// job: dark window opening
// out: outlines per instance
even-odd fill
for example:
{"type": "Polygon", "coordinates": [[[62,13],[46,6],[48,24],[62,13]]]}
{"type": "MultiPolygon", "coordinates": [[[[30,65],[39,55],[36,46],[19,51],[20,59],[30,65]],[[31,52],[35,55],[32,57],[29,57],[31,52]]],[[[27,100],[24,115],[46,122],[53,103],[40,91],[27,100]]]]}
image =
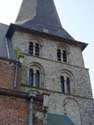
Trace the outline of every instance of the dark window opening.
{"type": "Polygon", "coordinates": [[[35,69],[30,68],[29,71],[29,84],[32,88],[32,86],[39,87],[40,87],[40,71],[35,69]]]}
{"type": "Polygon", "coordinates": [[[63,61],[66,62],[67,62],[67,57],[66,50],[63,50],[63,61]]]}
{"type": "Polygon", "coordinates": [[[68,76],[66,82],[67,87],[67,91],[70,95],[70,80],[68,76]]]}
{"type": "Polygon", "coordinates": [[[57,49],[57,60],[60,61],[61,61],[61,50],[59,49],[57,49]]]}
{"type": "Polygon", "coordinates": [[[36,70],[35,79],[35,83],[36,87],[39,87],[40,85],[40,74],[39,70],[36,70]]]}
{"type": "Polygon", "coordinates": [[[35,46],[35,56],[39,56],[40,47],[39,44],[36,43],[35,46]]]}
{"type": "Polygon", "coordinates": [[[61,83],[62,93],[65,93],[65,83],[64,76],[61,76],[61,83]]]}
{"type": "Polygon", "coordinates": [[[33,55],[33,43],[31,41],[29,44],[29,49],[28,50],[30,55],[33,55]]]}
{"type": "Polygon", "coordinates": [[[33,69],[30,69],[29,72],[29,85],[32,86],[33,86],[33,75],[34,77],[33,69]]]}

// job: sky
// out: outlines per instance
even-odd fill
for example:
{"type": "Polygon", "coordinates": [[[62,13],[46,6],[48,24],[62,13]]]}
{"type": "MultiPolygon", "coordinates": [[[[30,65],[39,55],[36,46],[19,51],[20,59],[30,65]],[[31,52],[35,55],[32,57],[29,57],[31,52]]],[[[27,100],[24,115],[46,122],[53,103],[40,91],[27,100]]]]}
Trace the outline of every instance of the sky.
{"type": "Polygon", "coordinates": [[[86,69],[87,68],[89,68],[90,78],[92,86],[93,94],[93,98],[94,96],[94,55],[93,57],[94,51],[94,0],[55,0],[56,7],[58,11],[60,19],[61,19],[61,22],[64,28],[77,40],[88,43],[89,44],[87,48],[84,50],[83,55],[86,69]]]}
{"type": "MultiPolygon", "coordinates": [[[[89,68],[90,77],[92,85],[93,95],[94,93],[94,56],[93,58],[94,50],[94,34],[93,36],[94,30],[94,0],[54,0],[62,25],[71,35],[72,36],[77,40],[88,43],[89,44],[87,48],[84,50],[83,55],[85,63],[85,67],[88,68],[89,68]]],[[[8,24],[9,25],[10,23],[14,23],[18,14],[22,1],[23,0],[0,0],[0,23],[8,24]]]]}

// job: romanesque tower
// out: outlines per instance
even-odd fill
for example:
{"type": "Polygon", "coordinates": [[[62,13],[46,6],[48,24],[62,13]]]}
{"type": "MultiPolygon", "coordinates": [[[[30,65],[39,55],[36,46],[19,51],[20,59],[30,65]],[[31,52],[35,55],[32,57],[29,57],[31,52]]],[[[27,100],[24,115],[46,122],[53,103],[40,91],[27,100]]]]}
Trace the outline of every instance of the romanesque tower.
{"type": "Polygon", "coordinates": [[[23,2],[15,24],[11,24],[9,27],[1,25],[3,28],[6,27],[6,33],[3,42],[2,47],[3,45],[2,53],[5,52],[5,55],[1,55],[1,59],[0,64],[2,64],[2,68],[0,68],[0,80],[1,79],[1,74],[5,75],[5,79],[1,80],[0,81],[1,92],[0,92],[2,96],[0,97],[1,103],[0,108],[4,115],[1,117],[3,118],[2,125],[63,125],[94,125],[94,104],[89,76],[88,69],[84,67],[84,62],[82,54],[83,51],[87,45],[86,43],[75,40],[62,26],[55,7],[53,0],[23,0],[23,2]],[[4,68],[8,68],[6,72],[2,72],[4,68]],[[9,117],[6,116],[6,108],[8,112],[7,111],[9,117]],[[4,102],[4,101],[6,101],[6,106],[4,102]]]}

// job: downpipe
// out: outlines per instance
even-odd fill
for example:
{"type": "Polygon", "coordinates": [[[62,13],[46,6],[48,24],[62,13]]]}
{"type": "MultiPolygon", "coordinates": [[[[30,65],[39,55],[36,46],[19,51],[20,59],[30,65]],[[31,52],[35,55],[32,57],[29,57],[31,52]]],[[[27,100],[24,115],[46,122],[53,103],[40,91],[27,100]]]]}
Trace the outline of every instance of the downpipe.
{"type": "Polygon", "coordinates": [[[29,125],[33,125],[33,109],[32,102],[33,104],[33,99],[34,98],[30,97],[29,106],[29,125]]]}

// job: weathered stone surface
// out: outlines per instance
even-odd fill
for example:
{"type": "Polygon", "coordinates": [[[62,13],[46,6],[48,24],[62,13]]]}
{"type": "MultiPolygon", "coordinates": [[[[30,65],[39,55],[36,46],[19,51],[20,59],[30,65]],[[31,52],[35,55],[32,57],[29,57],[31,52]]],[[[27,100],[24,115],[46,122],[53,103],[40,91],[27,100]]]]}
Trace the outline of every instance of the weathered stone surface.
{"type": "MultiPolygon", "coordinates": [[[[81,49],[75,46],[66,44],[62,42],[51,40],[48,38],[43,38],[35,36],[34,35],[21,32],[15,32],[14,37],[13,35],[12,41],[14,48],[14,49],[18,48],[25,54],[22,65],[22,75],[20,83],[22,83],[26,85],[28,84],[27,75],[28,69],[35,63],[41,65],[41,66],[44,70],[44,81],[43,81],[41,86],[42,88],[50,90],[50,95],[48,99],[48,112],[50,113],[57,114],[66,115],[77,125],[93,125],[94,121],[94,109],[93,111],[94,106],[94,102],[92,98],[92,94],[89,76],[88,71],[89,70],[84,67],[84,63],[82,55],[81,49]],[[66,95],[62,94],[61,89],[60,77],[63,72],[67,73],[69,73],[71,77],[71,93],[70,95],[66,95]],[[28,44],[31,40],[34,43],[38,42],[37,43],[41,44],[41,50],[40,57],[30,56],[28,54],[28,44]],[[57,60],[57,48],[66,48],[66,49],[68,53],[68,61],[67,63],[59,62],[57,60]]],[[[21,90],[24,91],[29,91],[29,87],[28,89],[24,87],[21,86],[21,90]]]]}
{"type": "Polygon", "coordinates": [[[12,39],[14,48],[18,48],[24,52],[27,53],[28,51],[28,43],[31,41],[35,43],[36,42],[40,44],[41,44],[41,52],[40,57],[41,57],[52,60],[52,61],[56,61],[57,59],[57,48],[63,48],[67,49],[68,62],[66,63],[71,64],[77,66],[84,67],[84,63],[81,50],[80,48],[72,45],[69,45],[63,42],[59,41],[50,40],[49,38],[44,38],[37,36],[35,36],[29,33],[19,32],[15,32],[13,37],[12,39]]]}
{"type": "Polygon", "coordinates": [[[55,114],[67,115],[76,125],[91,125],[89,124],[93,125],[94,121],[94,101],[92,99],[88,99],[72,96],[67,96],[60,94],[58,94],[54,93],[56,94],[51,94],[51,96],[49,98],[49,107],[48,112],[55,114]]]}
{"type": "MultiPolygon", "coordinates": [[[[68,122],[64,121],[67,123],[76,125],[94,125],[94,101],[92,98],[92,94],[89,76],[88,71],[85,67],[80,44],[78,41],[75,45],[75,41],[71,44],[71,40],[74,40],[64,29],[61,29],[61,25],[57,14],[54,6],[50,7],[53,1],[49,0],[48,4],[48,0],[42,1],[45,3],[44,10],[43,12],[40,5],[43,4],[41,0],[23,0],[23,3],[20,12],[16,21],[20,26],[25,28],[22,32],[22,29],[15,29],[12,38],[7,42],[12,44],[7,46],[6,47],[5,39],[3,43],[3,39],[6,31],[8,27],[4,25],[0,25],[1,39],[0,45],[1,49],[0,55],[4,57],[8,57],[7,49],[9,48],[9,55],[11,56],[13,52],[17,52],[18,49],[22,53],[23,57],[18,60],[22,63],[17,68],[15,63],[6,60],[0,59],[0,90],[14,92],[14,94],[9,94],[0,95],[0,125],[28,125],[31,118],[32,125],[49,125],[50,121],[47,121],[47,114],[53,114],[53,116],[57,116],[59,118],[53,117],[52,123],[59,124],[61,122],[57,120],[63,118],[60,116],[66,116],[68,122]],[[31,87],[28,82],[29,82],[29,69],[33,66],[37,66],[40,73],[40,88],[36,88],[35,86],[31,87]],[[35,35],[28,31],[26,31],[26,27],[32,31],[31,20],[33,20],[35,24],[33,25],[36,30],[42,33],[46,33],[67,39],[72,39],[66,43],[64,40],[60,41],[58,40],[54,40],[54,38],[45,36],[46,37],[42,37],[38,35],[35,35]],[[66,92],[62,93],[60,77],[65,74],[69,75],[70,81],[70,93],[66,92]],[[28,50],[29,42],[33,42],[34,44],[33,48],[35,48],[35,43],[40,43],[40,56],[38,57],[29,55],[28,50]],[[66,50],[67,54],[67,63],[57,61],[57,49],[66,50]],[[13,91],[16,89],[19,93],[26,92],[28,100],[20,98],[23,96],[18,97],[17,93],[13,91]],[[32,97],[32,101],[28,101],[30,97],[32,97]],[[47,6],[50,10],[45,11],[47,6]],[[16,80],[16,86],[14,89],[15,81],[16,80]],[[56,123],[55,123],[54,118],[56,118],[56,123]],[[50,12],[53,15],[49,15],[50,12]],[[21,25],[20,24],[25,24],[21,25]]],[[[10,28],[9,36],[11,34],[13,29],[10,28]]],[[[35,77],[35,71],[34,74],[34,82],[36,82],[35,77]]],[[[83,44],[82,49],[87,45],[83,44]]],[[[4,93],[0,91],[2,94],[4,93]]]]}
{"type": "MultiPolygon", "coordinates": [[[[30,41],[35,42],[37,42],[41,44],[41,49],[40,58],[38,58],[30,56],[25,56],[24,59],[23,66],[25,70],[29,70],[28,69],[33,62],[39,63],[43,68],[45,72],[45,77],[44,86],[48,89],[56,90],[57,91],[61,91],[60,78],[61,73],[65,70],[65,71],[69,71],[72,75],[73,79],[72,77],[71,89],[71,93],[75,95],[79,95],[83,96],[90,97],[92,96],[90,82],[88,72],[88,70],[84,68],[84,65],[82,56],[80,48],[74,46],[68,45],[62,42],[62,43],[58,41],[52,41],[49,39],[38,38],[29,34],[24,33],[16,32],[12,40],[14,46],[14,50],[16,48],[18,48],[23,52],[27,54],[28,54],[28,44],[30,41]],[[62,47],[66,47],[66,48],[68,52],[68,61],[66,64],[61,62],[61,63],[57,61],[57,48],[64,48],[62,47]]],[[[28,71],[23,71],[25,72],[22,76],[22,83],[26,83],[27,82],[27,78],[26,73],[28,71]]]]}

